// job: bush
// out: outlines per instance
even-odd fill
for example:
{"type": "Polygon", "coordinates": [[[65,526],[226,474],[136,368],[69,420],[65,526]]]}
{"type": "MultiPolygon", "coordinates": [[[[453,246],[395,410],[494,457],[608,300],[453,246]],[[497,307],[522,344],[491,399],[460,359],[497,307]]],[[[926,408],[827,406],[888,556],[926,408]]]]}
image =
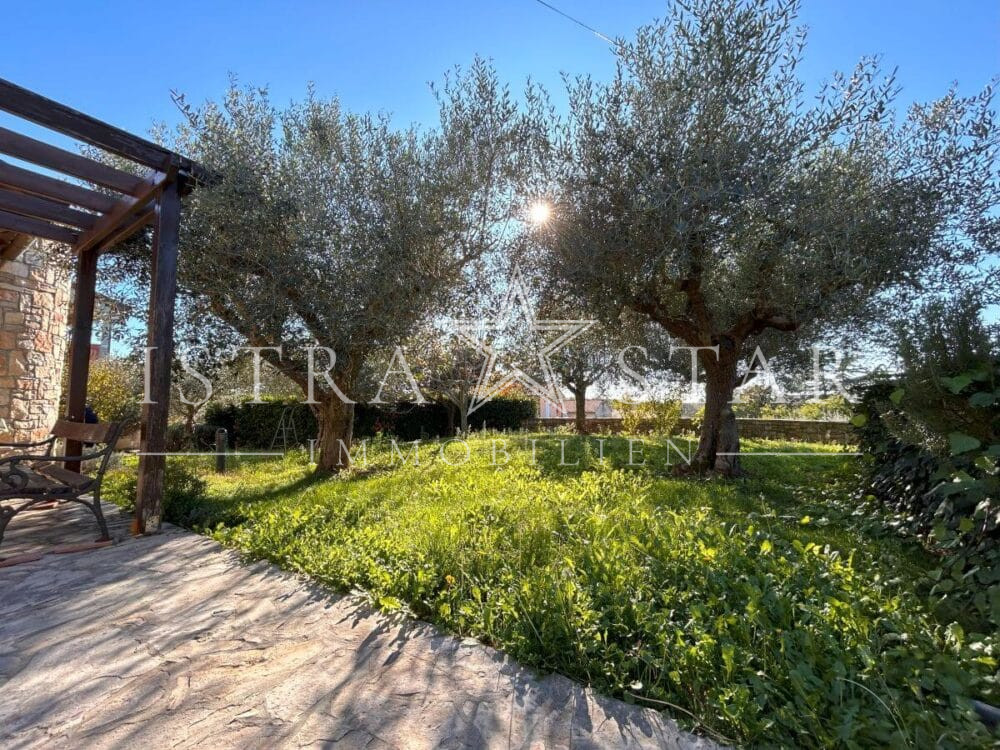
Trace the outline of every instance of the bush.
{"type": "Polygon", "coordinates": [[[318,434],[317,422],[310,406],[301,402],[289,402],[281,400],[266,400],[261,403],[246,402],[239,404],[210,404],[206,410],[204,427],[196,431],[199,441],[214,446],[216,428],[227,429],[230,448],[269,450],[277,435],[283,414],[287,408],[296,431],[287,435],[290,448],[297,438],[298,444],[305,445],[318,434]]]}
{"type": "Polygon", "coordinates": [[[194,441],[193,437],[188,431],[185,425],[180,423],[172,423],[168,425],[166,439],[166,450],[172,452],[185,452],[194,449],[194,441]]]}
{"type": "Polygon", "coordinates": [[[659,435],[668,436],[672,434],[676,428],[681,416],[682,404],[677,400],[649,400],[639,402],[615,401],[613,405],[622,416],[622,429],[627,434],[637,434],[645,432],[659,435]]]}
{"type": "MultiPolygon", "coordinates": [[[[180,462],[167,459],[166,463],[163,501],[164,521],[187,527],[199,526],[207,517],[209,506],[206,502],[207,484],[201,476],[180,462]]],[[[134,511],[137,488],[137,467],[133,464],[107,471],[102,486],[102,499],[115,504],[128,511],[134,511]]]]}
{"type": "Polygon", "coordinates": [[[484,427],[489,430],[506,431],[513,431],[520,430],[524,422],[535,417],[537,413],[537,405],[534,400],[525,398],[509,396],[504,396],[495,398],[484,404],[471,414],[469,418],[470,429],[480,429],[484,427]]]}
{"type": "Polygon", "coordinates": [[[733,412],[737,418],[761,418],[765,409],[775,405],[770,388],[758,385],[752,385],[740,390],[738,395],[739,401],[733,404],[733,412]]]}
{"type": "MultiPolygon", "coordinates": [[[[274,441],[284,410],[289,407],[299,443],[305,445],[319,433],[316,418],[308,404],[275,400],[257,404],[249,402],[235,405],[213,404],[206,409],[205,425],[197,431],[199,444],[214,445],[214,430],[220,427],[228,431],[230,445],[250,449],[269,449],[274,441]]],[[[356,438],[372,437],[378,434],[389,434],[406,441],[448,436],[449,406],[437,402],[417,403],[399,402],[385,405],[359,404],[355,405],[354,434],[356,438]]],[[[478,408],[470,418],[470,426],[502,431],[520,429],[524,421],[535,416],[536,406],[534,400],[512,397],[498,397],[478,408]]]]}
{"type": "Polygon", "coordinates": [[[932,574],[933,592],[947,605],[973,611],[984,629],[995,630],[1000,623],[1000,356],[990,352],[989,334],[977,318],[969,318],[969,303],[933,303],[900,336],[900,354],[907,368],[903,378],[868,388],[854,420],[863,450],[872,457],[866,492],[900,517],[901,528],[941,552],[942,565],[932,574]]]}
{"type": "Polygon", "coordinates": [[[847,421],[853,412],[853,408],[842,395],[833,395],[814,400],[780,403],[773,400],[770,388],[763,386],[749,386],[739,392],[739,401],[733,403],[734,415],[738,418],[763,419],[795,419],[825,421],[847,421]]]}
{"type": "Polygon", "coordinates": [[[141,373],[133,363],[126,360],[106,358],[93,361],[90,366],[87,388],[88,403],[102,422],[112,422],[123,421],[131,425],[138,423],[140,418],[142,391],[141,373]]]}
{"type": "Polygon", "coordinates": [[[389,434],[406,441],[442,436],[447,433],[448,419],[448,408],[443,404],[431,401],[423,404],[401,402],[389,405],[356,404],[355,409],[354,434],[358,438],[372,437],[378,434],[389,434]]]}
{"type": "Polygon", "coordinates": [[[204,416],[204,425],[211,428],[213,432],[213,442],[214,440],[214,430],[220,428],[226,429],[229,436],[230,443],[232,445],[235,432],[237,414],[241,407],[234,404],[216,402],[209,404],[206,408],[204,416]]]}

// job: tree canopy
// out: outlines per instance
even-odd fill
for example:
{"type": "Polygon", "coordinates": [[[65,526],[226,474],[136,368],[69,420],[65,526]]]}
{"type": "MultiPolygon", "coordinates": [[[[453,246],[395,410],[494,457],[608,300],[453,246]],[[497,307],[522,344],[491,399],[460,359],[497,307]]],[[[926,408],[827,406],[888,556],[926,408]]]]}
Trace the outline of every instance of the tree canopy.
{"type": "Polygon", "coordinates": [[[812,98],[796,75],[805,50],[805,32],[796,26],[797,0],[695,0],[675,5],[668,21],[641,28],[634,41],[619,42],[617,73],[608,84],[584,76],[569,82],[569,115],[549,118],[550,151],[544,179],[556,208],[544,236],[554,272],[608,319],[626,308],[647,316],[688,346],[713,347],[697,353],[706,375],[706,412],[697,460],[700,469],[739,470],[716,453],[739,450],[735,432],[725,430],[738,359],[753,350],[752,342],[766,332],[856,331],[884,318],[891,306],[972,273],[997,238],[998,134],[991,86],[975,97],[962,98],[954,90],[899,117],[894,106],[899,92],[892,73],[883,74],[876,59],[862,60],[851,74],[837,74],[812,98]]]}
{"type": "Polygon", "coordinates": [[[279,112],[263,90],[232,87],[222,102],[195,108],[184,105],[187,123],[179,135],[181,149],[221,175],[219,183],[193,193],[183,221],[180,286],[193,305],[192,315],[222,320],[313,399],[320,423],[320,469],[336,470],[347,460],[351,431],[353,401],[375,354],[398,346],[418,324],[446,304],[484,255],[503,239],[496,227],[513,214],[516,191],[512,187],[526,166],[525,149],[533,135],[528,119],[486,64],[479,60],[467,71],[451,75],[439,92],[440,126],[432,130],[394,130],[387,117],[348,113],[336,100],[324,101],[313,95],[279,112]]]}

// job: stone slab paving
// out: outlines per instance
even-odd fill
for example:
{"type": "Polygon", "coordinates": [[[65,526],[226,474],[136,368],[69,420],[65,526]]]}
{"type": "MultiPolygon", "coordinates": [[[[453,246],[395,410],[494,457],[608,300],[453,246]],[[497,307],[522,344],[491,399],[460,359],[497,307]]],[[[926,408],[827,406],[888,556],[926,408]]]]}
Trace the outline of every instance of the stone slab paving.
{"type": "MultiPolygon", "coordinates": [[[[100,529],[92,512],[77,502],[54,503],[54,507],[37,507],[20,513],[11,520],[0,543],[0,564],[5,560],[39,554],[50,554],[53,550],[93,544],[100,536],[100,529]]],[[[132,515],[109,503],[102,503],[102,507],[112,540],[119,542],[129,537],[132,515]]]]}
{"type": "Polygon", "coordinates": [[[657,712],[596,695],[564,677],[540,676],[476,641],[444,635],[428,625],[372,612],[358,597],[337,597],[266,563],[246,564],[211,540],[173,528],[158,536],[127,539],[113,546],[76,554],[50,555],[0,570],[0,748],[196,748],[330,747],[345,748],[714,748],[712,742],[681,732],[674,723],[657,712]]]}

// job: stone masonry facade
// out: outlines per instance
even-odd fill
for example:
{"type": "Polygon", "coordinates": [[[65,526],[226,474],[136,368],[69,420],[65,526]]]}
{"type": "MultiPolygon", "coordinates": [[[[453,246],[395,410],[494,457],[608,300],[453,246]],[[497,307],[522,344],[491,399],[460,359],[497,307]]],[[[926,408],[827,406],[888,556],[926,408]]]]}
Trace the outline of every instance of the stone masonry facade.
{"type": "Polygon", "coordinates": [[[58,415],[62,373],[67,343],[67,310],[70,296],[69,275],[58,250],[37,239],[29,245],[16,260],[0,262],[0,441],[9,442],[41,439],[49,432],[58,415]]]}

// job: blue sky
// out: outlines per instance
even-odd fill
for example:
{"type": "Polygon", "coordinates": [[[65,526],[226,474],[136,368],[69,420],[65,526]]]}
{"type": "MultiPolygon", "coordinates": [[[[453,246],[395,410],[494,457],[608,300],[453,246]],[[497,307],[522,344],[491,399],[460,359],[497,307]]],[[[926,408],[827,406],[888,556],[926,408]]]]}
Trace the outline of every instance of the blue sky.
{"type": "MultiPolygon", "coordinates": [[[[393,112],[398,123],[432,122],[436,111],[426,84],[454,64],[467,63],[476,53],[493,59],[504,78],[518,84],[530,75],[553,89],[560,89],[559,73],[590,73],[605,78],[614,67],[608,44],[532,0],[469,0],[292,2],[28,3],[0,0],[0,17],[6,30],[1,76],[135,132],[146,133],[153,121],[177,122],[177,114],[168,94],[172,88],[184,92],[194,103],[220,96],[232,71],[244,82],[268,86],[279,103],[302,97],[308,80],[324,95],[339,95],[351,109],[379,109],[393,112]]],[[[995,0],[803,0],[802,21],[812,29],[803,76],[814,85],[837,69],[850,69],[861,55],[881,53],[887,66],[899,65],[903,103],[936,97],[955,79],[966,93],[980,89],[1000,68],[1000,3],[995,0]]],[[[664,0],[551,0],[553,4],[609,36],[630,35],[636,27],[666,13],[664,0]]]]}
{"type": "MultiPolygon", "coordinates": [[[[350,109],[391,111],[399,125],[434,122],[437,110],[427,84],[456,64],[466,64],[477,54],[493,59],[502,77],[518,87],[529,76],[549,87],[558,103],[562,72],[608,78],[615,63],[607,43],[533,0],[337,0],[333,2],[250,2],[216,1],[48,3],[0,0],[0,15],[5,33],[0,76],[136,133],[145,134],[154,122],[176,123],[179,118],[169,94],[175,88],[196,103],[222,95],[232,72],[246,83],[269,86],[276,103],[302,98],[310,81],[322,96],[339,95],[350,109]]],[[[1000,69],[1000,1],[990,0],[804,0],[800,21],[811,29],[802,76],[812,88],[836,70],[850,70],[862,55],[881,54],[887,67],[899,66],[900,106],[940,96],[954,80],[966,94],[981,89],[1000,69]]],[[[611,37],[632,35],[636,27],[666,14],[665,0],[549,0],[555,6],[611,37]]]]}

